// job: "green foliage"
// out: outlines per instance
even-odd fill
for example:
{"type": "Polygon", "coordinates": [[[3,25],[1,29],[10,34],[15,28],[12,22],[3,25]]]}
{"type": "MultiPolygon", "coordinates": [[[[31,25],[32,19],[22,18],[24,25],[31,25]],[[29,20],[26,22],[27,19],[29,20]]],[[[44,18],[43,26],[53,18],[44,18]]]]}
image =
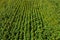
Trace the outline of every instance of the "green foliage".
{"type": "Polygon", "coordinates": [[[0,40],[60,40],[60,0],[0,0],[0,40]]]}

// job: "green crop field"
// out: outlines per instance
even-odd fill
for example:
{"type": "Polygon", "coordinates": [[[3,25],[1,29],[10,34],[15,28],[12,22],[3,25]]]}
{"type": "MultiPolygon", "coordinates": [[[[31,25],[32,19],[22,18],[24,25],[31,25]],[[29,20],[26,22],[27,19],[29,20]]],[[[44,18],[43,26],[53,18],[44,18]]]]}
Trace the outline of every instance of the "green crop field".
{"type": "Polygon", "coordinates": [[[0,0],[0,40],[60,40],[60,0],[0,0]]]}

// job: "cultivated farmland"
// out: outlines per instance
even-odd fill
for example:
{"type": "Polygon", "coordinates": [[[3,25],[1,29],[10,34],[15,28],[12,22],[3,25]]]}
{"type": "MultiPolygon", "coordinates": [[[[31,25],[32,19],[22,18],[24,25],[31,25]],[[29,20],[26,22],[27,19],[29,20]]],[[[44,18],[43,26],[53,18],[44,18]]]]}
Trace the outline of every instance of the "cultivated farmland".
{"type": "Polygon", "coordinates": [[[0,40],[60,40],[60,0],[0,0],[0,40]]]}

